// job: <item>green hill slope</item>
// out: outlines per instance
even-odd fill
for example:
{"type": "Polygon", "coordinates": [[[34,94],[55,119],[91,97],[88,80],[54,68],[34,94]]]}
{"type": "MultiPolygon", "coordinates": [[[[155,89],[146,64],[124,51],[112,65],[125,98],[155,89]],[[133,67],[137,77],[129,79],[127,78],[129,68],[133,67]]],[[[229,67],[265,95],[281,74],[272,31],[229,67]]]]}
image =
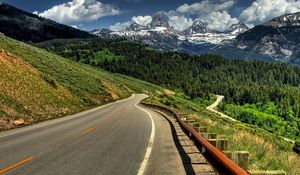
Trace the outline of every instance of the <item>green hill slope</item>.
{"type": "Polygon", "coordinates": [[[20,119],[24,119],[26,124],[30,124],[41,121],[81,111],[92,107],[101,105],[118,99],[127,97],[136,92],[154,92],[160,89],[158,86],[121,75],[108,73],[88,66],[73,62],[56,55],[23,43],[4,36],[0,36],[0,130],[9,129],[15,127],[12,123],[13,120],[20,119]]]}

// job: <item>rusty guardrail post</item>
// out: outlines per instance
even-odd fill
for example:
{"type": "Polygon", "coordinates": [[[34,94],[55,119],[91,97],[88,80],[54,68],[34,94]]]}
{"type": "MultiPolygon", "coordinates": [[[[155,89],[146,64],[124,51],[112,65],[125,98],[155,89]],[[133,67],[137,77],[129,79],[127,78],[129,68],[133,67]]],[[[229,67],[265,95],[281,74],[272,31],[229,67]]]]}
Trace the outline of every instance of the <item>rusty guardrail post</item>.
{"type": "Polygon", "coordinates": [[[200,135],[204,137],[206,140],[211,139],[217,139],[217,134],[215,133],[200,133],[200,135]]]}
{"type": "Polygon", "coordinates": [[[209,142],[217,148],[222,151],[224,151],[228,150],[228,144],[229,146],[228,141],[227,139],[208,139],[209,142]]]}
{"type": "Polygon", "coordinates": [[[236,163],[242,168],[245,170],[248,170],[249,168],[249,152],[247,151],[224,151],[224,154],[236,163]]]}

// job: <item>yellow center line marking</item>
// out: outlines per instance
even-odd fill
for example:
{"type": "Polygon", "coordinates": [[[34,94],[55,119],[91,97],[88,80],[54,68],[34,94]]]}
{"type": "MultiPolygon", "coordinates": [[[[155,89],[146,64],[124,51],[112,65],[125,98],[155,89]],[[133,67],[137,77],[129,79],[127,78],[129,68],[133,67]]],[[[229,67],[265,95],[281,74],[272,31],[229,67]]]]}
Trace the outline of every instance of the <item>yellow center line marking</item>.
{"type": "Polygon", "coordinates": [[[89,128],[85,129],[83,133],[86,134],[90,133],[96,130],[96,128],[94,127],[89,128]]]}
{"type": "Polygon", "coordinates": [[[11,170],[17,167],[30,161],[34,158],[32,157],[28,157],[28,158],[22,161],[7,168],[2,170],[0,170],[0,174],[2,174],[6,173],[6,172],[11,170]]]}

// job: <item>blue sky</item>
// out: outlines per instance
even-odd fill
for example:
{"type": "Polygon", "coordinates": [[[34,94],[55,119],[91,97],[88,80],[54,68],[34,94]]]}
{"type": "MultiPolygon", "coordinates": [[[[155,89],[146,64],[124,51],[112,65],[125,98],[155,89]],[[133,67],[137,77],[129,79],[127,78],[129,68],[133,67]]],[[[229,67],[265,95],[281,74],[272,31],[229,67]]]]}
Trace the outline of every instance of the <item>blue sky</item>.
{"type": "Polygon", "coordinates": [[[55,20],[55,21],[89,31],[98,28],[110,28],[116,30],[120,30],[126,27],[133,21],[143,25],[151,21],[151,15],[157,12],[163,13],[167,18],[172,26],[176,29],[183,30],[189,26],[197,19],[199,19],[207,23],[210,28],[218,30],[224,30],[234,23],[241,21],[251,26],[265,22],[277,16],[289,13],[300,11],[300,2],[296,0],[209,0],[190,0],[186,1],[178,0],[53,0],[49,1],[37,0],[2,0],[1,2],[7,3],[27,11],[35,13],[41,16],[55,20]]]}

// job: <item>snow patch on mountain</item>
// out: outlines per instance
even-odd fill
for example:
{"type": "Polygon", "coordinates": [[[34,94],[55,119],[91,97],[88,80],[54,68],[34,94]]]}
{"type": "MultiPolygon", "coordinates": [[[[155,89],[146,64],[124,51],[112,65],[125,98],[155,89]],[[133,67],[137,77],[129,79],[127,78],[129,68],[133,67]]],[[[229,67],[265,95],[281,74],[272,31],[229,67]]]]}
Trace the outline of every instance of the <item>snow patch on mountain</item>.
{"type": "Polygon", "coordinates": [[[186,40],[194,44],[209,43],[214,44],[218,44],[227,43],[225,42],[233,39],[237,36],[235,35],[233,35],[221,33],[196,33],[186,36],[182,36],[178,38],[181,40],[186,40]]]}

